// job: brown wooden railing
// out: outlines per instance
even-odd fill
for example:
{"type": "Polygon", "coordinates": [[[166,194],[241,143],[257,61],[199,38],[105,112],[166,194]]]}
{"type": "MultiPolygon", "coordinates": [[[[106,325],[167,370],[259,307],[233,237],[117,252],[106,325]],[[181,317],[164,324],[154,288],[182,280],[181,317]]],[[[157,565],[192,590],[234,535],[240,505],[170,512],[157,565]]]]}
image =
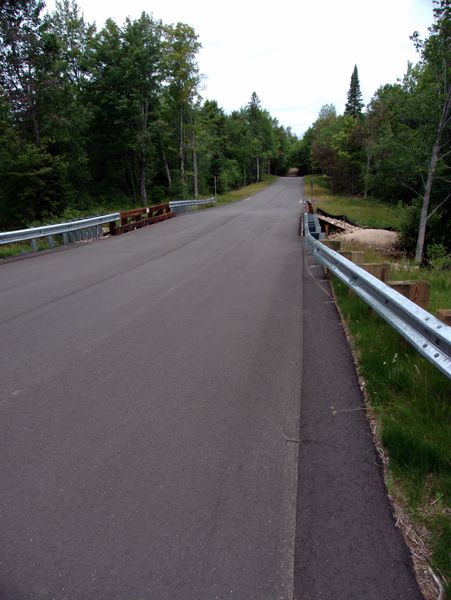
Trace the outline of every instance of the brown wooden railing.
{"type": "Polygon", "coordinates": [[[134,230],[158,222],[175,217],[176,213],[171,210],[169,204],[161,204],[124,211],[120,212],[120,225],[115,222],[110,223],[109,228],[110,235],[116,235],[134,230]]]}

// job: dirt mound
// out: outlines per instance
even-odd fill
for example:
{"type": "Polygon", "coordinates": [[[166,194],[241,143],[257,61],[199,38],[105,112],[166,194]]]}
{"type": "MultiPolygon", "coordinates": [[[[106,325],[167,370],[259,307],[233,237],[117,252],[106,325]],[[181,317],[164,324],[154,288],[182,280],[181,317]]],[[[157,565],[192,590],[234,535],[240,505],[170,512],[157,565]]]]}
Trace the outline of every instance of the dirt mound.
{"type": "Polygon", "coordinates": [[[350,243],[355,243],[375,248],[390,249],[394,247],[398,240],[398,234],[392,231],[380,229],[357,229],[357,228],[352,231],[334,234],[331,238],[350,243]]]}

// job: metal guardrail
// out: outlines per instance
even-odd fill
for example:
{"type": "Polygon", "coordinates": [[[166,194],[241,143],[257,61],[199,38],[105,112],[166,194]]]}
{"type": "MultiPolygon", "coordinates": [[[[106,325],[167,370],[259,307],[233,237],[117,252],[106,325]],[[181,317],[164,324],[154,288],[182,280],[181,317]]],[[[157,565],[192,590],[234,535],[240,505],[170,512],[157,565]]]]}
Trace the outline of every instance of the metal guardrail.
{"type": "Polygon", "coordinates": [[[197,207],[216,203],[216,198],[212,197],[212,198],[205,200],[192,200],[170,201],[169,204],[172,211],[176,212],[177,215],[197,210],[197,207]]]}
{"type": "Polygon", "coordinates": [[[62,235],[64,244],[95,237],[99,237],[103,235],[103,225],[115,221],[120,218],[120,213],[111,213],[111,214],[63,223],[51,225],[6,232],[0,232],[0,245],[26,241],[31,241],[32,249],[36,251],[38,248],[37,243],[37,239],[42,238],[47,238],[49,247],[54,247],[54,235],[62,235]]]}
{"type": "Polygon", "coordinates": [[[304,215],[304,232],[306,244],[316,260],[322,264],[348,286],[376,312],[402,335],[415,349],[435,366],[451,379],[451,327],[447,325],[384,283],[338,253],[327,247],[311,235],[308,225],[308,215],[304,215]]]}
{"type": "MultiPolygon", "coordinates": [[[[126,213],[115,212],[105,215],[63,223],[0,233],[0,245],[29,241],[30,240],[33,252],[38,250],[38,244],[37,240],[41,238],[47,238],[48,247],[53,248],[55,244],[54,235],[62,235],[64,245],[78,241],[103,236],[103,225],[108,224],[113,224],[122,218],[126,213]]],[[[169,202],[170,211],[180,214],[196,210],[199,206],[211,204],[216,202],[216,198],[212,198],[205,200],[191,200],[173,201],[169,202]]],[[[147,208],[147,212],[161,206],[147,208]]],[[[137,224],[129,229],[137,228],[137,224]]],[[[119,231],[121,227],[115,229],[119,231]]]]}

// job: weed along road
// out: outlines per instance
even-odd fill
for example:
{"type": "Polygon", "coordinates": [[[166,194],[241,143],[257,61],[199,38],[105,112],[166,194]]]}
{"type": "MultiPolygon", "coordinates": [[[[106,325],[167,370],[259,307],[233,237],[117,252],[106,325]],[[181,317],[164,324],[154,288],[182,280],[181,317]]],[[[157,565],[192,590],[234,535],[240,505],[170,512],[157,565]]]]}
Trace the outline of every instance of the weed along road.
{"type": "Polygon", "coordinates": [[[363,600],[420,599],[408,555],[392,517],[366,420],[350,354],[322,272],[303,252],[298,232],[301,180],[284,177],[254,197],[238,203],[187,215],[131,233],[0,265],[0,337],[1,341],[0,464],[0,600],[363,600]]]}

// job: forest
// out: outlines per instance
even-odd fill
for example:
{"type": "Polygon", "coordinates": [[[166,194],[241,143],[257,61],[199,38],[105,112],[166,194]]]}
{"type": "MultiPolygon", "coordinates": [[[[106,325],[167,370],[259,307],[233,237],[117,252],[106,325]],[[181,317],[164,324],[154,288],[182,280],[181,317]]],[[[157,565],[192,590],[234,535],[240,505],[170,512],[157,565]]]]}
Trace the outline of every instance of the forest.
{"type": "Polygon", "coordinates": [[[323,105],[316,120],[300,139],[264,110],[256,91],[245,106],[227,114],[215,100],[202,100],[203,79],[196,60],[201,44],[193,28],[185,23],[166,24],[145,13],[120,25],[109,18],[98,32],[95,24],[86,23],[75,0],[59,0],[53,13],[46,12],[43,0],[1,0],[0,13],[0,229],[11,229],[114,207],[140,206],[172,199],[214,195],[261,180],[267,174],[284,175],[289,167],[298,167],[300,174],[323,174],[333,192],[368,197],[407,208],[402,233],[403,247],[421,261],[427,247],[451,252],[450,153],[451,86],[451,31],[450,0],[434,0],[434,21],[425,40],[415,33],[411,36],[419,58],[396,83],[381,85],[365,108],[356,65],[352,74],[344,114],[338,114],[333,104],[323,105]]]}
{"type": "Polygon", "coordinates": [[[247,105],[227,115],[217,102],[201,99],[202,79],[196,59],[201,44],[193,28],[183,23],[167,25],[145,13],[135,20],[127,19],[122,26],[110,19],[99,32],[94,24],[86,23],[75,0],[60,0],[52,13],[45,12],[45,3],[40,0],[1,0],[0,13],[0,229],[11,229],[109,206],[146,205],[168,199],[213,195],[260,180],[267,173],[284,174],[290,151],[297,139],[264,109],[256,93],[252,93],[247,105]]]}
{"type": "Polygon", "coordinates": [[[434,23],[429,29],[429,37],[423,41],[416,32],[411,36],[418,53],[418,64],[409,64],[406,74],[395,83],[383,85],[375,92],[369,105],[364,109],[357,65],[352,74],[344,115],[338,115],[333,104],[328,104],[322,107],[316,120],[295,147],[293,160],[303,173],[320,173],[325,175],[332,192],[372,197],[383,201],[407,206],[407,216],[401,232],[404,248],[414,254],[420,263],[426,243],[443,252],[451,252],[450,160],[451,156],[451,9],[449,0],[435,0],[434,5],[434,23]]]}

